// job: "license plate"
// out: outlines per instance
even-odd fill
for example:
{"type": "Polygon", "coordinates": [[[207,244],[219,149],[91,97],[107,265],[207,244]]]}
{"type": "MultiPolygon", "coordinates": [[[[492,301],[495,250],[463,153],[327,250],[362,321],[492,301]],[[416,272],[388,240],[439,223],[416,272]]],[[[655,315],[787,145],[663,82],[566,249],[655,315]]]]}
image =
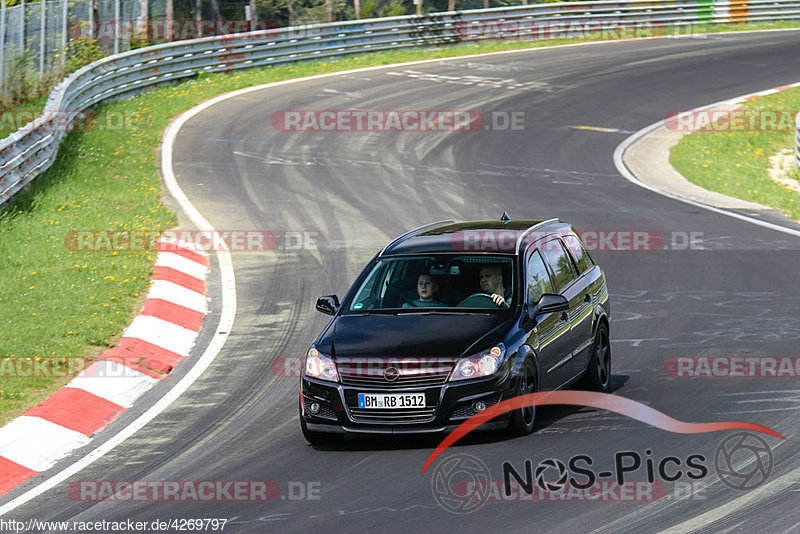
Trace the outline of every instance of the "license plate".
{"type": "Polygon", "coordinates": [[[358,407],[370,409],[397,409],[425,407],[425,393],[374,393],[376,394],[358,393],[358,407]]]}

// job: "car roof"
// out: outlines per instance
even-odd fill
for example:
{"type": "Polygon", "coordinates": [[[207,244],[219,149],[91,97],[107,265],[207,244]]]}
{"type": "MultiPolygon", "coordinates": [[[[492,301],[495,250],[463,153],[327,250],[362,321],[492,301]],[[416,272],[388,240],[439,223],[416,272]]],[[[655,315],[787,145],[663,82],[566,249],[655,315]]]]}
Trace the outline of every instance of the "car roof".
{"type": "MultiPolygon", "coordinates": [[[[423,226],[401,235],[386,246],[379,255],[384,256],[457,252],[515,254],[519,252],[518,244],[521,237],[532,232],[544,231],[543,235],[536,235],[536,241],[551,231],[570,229],[570,225],[557,219],[541,220],[512,220],[474,221],[465,222],[443,221],[423,226]]],[[[526,239],[527,244],[534,241],[526,239]]]]}

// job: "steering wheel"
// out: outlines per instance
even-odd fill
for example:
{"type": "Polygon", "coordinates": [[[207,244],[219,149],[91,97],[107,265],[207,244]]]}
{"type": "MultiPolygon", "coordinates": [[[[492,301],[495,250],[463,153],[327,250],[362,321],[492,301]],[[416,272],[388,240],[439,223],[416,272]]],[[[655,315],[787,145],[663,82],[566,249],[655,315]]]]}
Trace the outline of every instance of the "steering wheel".
{"type": "Polygon", "coordinates": [[[457,304],[457,307],[489,308],[495,308],[497,307],[492,299],[491,295],[484,293],[475,293],[470,295],[457,304]]]}

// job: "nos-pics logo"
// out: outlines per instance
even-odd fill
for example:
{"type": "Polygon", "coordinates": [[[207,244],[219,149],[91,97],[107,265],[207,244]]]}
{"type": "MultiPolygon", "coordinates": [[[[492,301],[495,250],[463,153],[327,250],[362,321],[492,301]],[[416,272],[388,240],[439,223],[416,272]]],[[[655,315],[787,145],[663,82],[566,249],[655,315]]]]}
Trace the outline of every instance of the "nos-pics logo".
{"type": "MultiPolygon", "coordinates": [[[[479,509],[489,500],[491,487],[493,483],[490,470],[484,462],[474,456],[466,454],[454,454],[445,459],[433,470],[432,491],[436,502],[446,510],[453,513],[470,513],[479,509]]],[[[759,487],[768,480],[774,466],[773,454],[767,442],[759,436],[750,432],[738,432],[723,439],[716,448],[714,456],[714,466],[719,479],[727,486],[738,491],[747,491],[759,487]]],[[[534,473],[536,485],[546,492],[557,492],[563,490],[568,483],[569,471],[564,462],[554,458],[548,458],[539,463],[534,473]]]]}

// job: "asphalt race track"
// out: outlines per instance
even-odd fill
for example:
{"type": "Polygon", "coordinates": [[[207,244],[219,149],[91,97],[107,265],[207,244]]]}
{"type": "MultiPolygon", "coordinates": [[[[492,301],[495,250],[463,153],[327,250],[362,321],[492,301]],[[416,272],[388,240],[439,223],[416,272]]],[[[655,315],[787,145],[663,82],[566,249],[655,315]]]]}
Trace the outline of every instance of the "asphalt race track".
{"type": "MultiPolygon", "coordinates": [[[[148,521],[173,518],[228,518],[227,532],[507,532],[554,531],[642,532],[664,530],[708,512],[702,522],[679,526],[680,531],[703,526],[708,531],[787,531],[800,529],[800,475],[787,475],[800,465],[798,378],[672,378],[665,370],[666,359],[681,356],[800,356],[800,294],[797,289],[800,239],[662,197],[631,184],[617,172],[611,156],[628,134],[664,118],[665,114],[800,80],[800,32],[785,31],[679,39],[662,39],[536,50],[373,70],[256,91],[220,102],[189,121],[181,130],[175,149],[175,171],[180,185],[200,212],[219,230],[267,230],[277,234],[281,251],[233,253],[239,309],[231,336],[211,367],[183,396],[137,434],[69,480],[270,480],[278,484],[283,497],[270,502],[82,502],[70,499],[65,482],[11,512],[7,517],[86,521],[148,521]],[[297,419],[297,376],[282,377],[275,359],[302,356],[328,319],[313,308],[317,296],[334,292],[342,296],[363,265],[392,237],[435,219],[498,219],[505,209],[514,218],[562,218],[583,231],[650,231],[664,237],[658,250],[592,252],[606,272],[612,303],[613,385],[616,393],[688,422],[747,421],[770,427],[788,438],[763,437],[773,450],[775,466],[766,485],[745,493],[721,483],[714,470],[715,447],[731,432],[677,435],[613,413],[578,407],[539,408],[537,432],[522,439],[476,433],[446,452],[433,466],[451,454],[468,453],[485,462],[495,480],[502,480],[502,462],[509,461],[522,473],[524,460],[568,459],[580,453],[593,457],[597,471],[612,470],[617,451],[635,451],[656,459],[703,454],[710,472],[694,495],[676,500],[671,482],[664,482],[665,498],[626,503],[609,498],[570,502],[490,502],[471,514],[450,514],[435,502],[431,488],[432,469],[421,475],[422,465],[441,439],[424,437],[347,440],[342,446],[312,449],[302,437],[297,419]],[[464,132],[281,132],[270,124],[276,110],[477,110],[486,117],[524,112],[524,129],[464,132]],[[318,244],[306,250],[286,244],[286,235],[307,232],[318,244]],[[695,247],[680,250],[684,234],[697,233],[695,247]],[[577,129],[573,126],[598,127],[617,131],[577,129]],[[308,489],[314,499],[295,499],[308,489]]],[[[127,423],[170,386],[166,380],[102,434],[100,442],[127,423]]],[[[220,302],[214,300],[206,325],[216,325],[220,302]]],[[[219,270],[214,266],[209,294],[219,293],[219,270]]],[[[645,480],[644,467],[628,480],[645,480]]],[[[178,379],[189,368],[191,359],[177,370],[178,379]]]]}

